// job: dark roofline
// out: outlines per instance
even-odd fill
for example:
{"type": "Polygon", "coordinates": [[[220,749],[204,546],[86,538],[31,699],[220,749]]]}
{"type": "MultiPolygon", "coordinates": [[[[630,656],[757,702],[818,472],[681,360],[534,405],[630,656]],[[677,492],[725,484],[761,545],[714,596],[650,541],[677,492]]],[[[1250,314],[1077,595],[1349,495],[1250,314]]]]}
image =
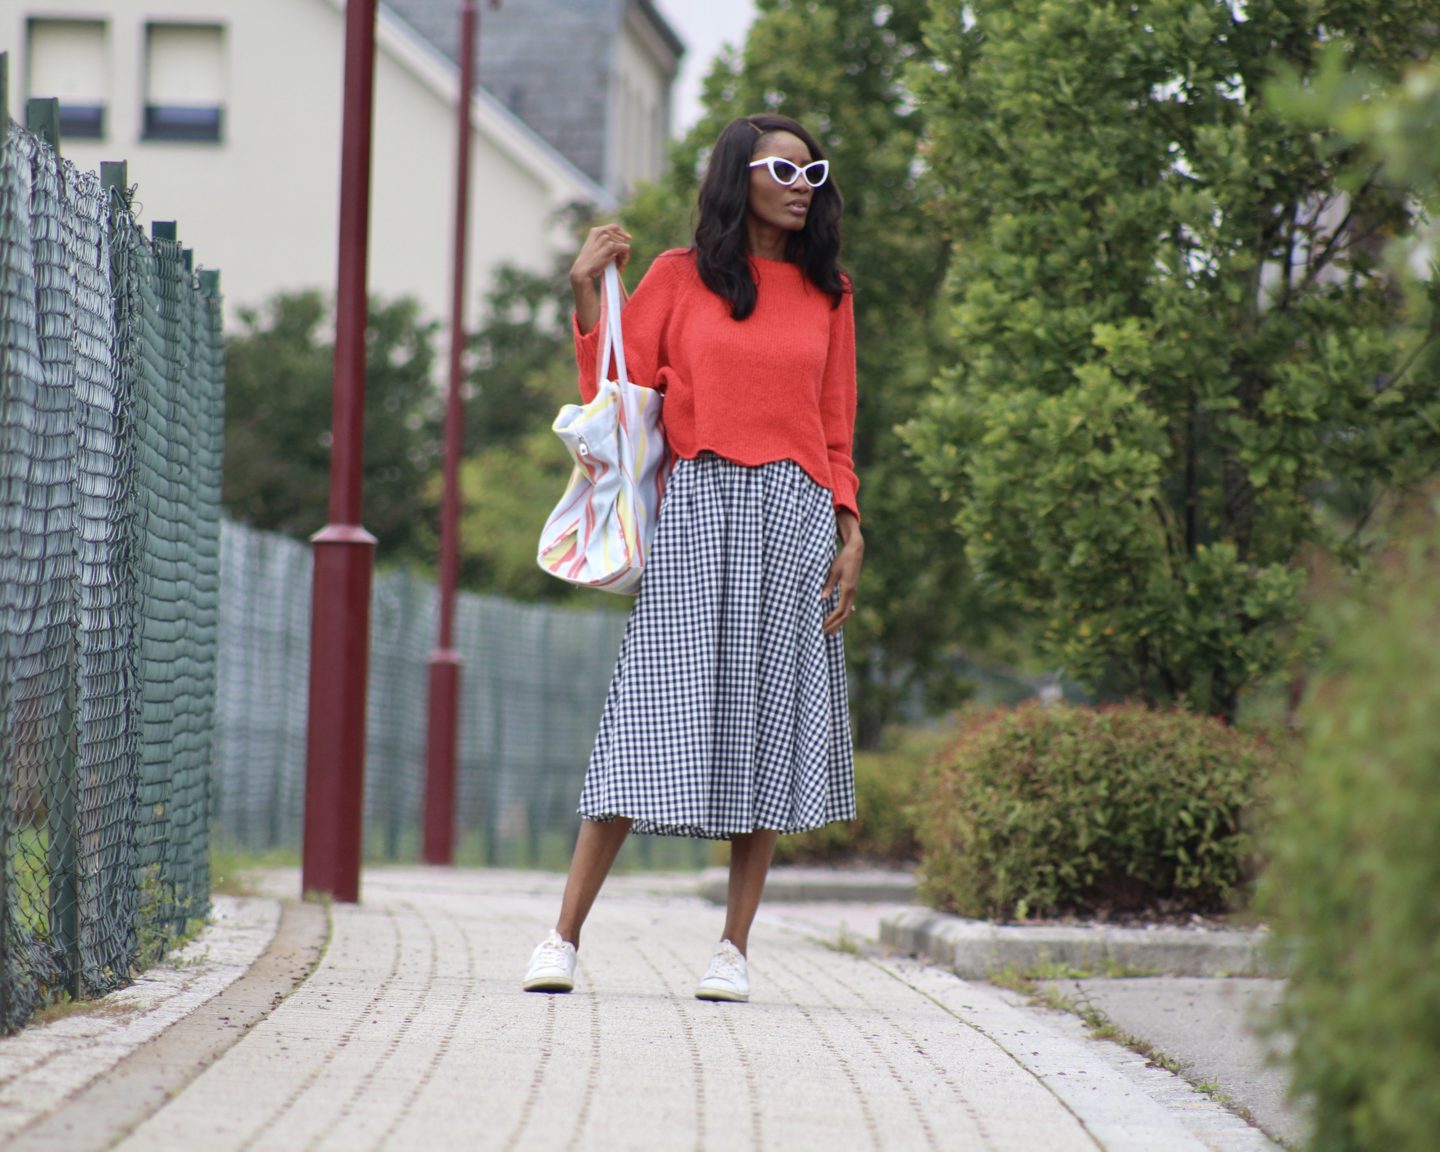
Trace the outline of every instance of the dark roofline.
{"type": "Polygon", "coordinates": [[[651,0],[634,0],[637,6],[648,19],[660,36],[664,39],[675,55],[678,61],[685,53],[686,49],[684,44],[651,0]]]}

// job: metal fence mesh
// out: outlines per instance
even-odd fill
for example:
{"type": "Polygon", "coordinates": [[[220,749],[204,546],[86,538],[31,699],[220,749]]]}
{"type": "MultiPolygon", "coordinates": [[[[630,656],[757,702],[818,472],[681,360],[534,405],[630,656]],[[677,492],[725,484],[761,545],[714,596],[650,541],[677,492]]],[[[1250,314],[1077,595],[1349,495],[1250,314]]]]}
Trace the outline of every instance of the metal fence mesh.
{"type": "MultiPolygon", "coordinates": [[[[464,593],[457,600],[455,643],[463,661],[456,811],[456,863],[541,867],[563,867],[578,827],[575,806],[626,618],[614,611],[571,611],[464,593]]],[[[216,751],[217,841],[246,853],[299,852],[302,830],[311,549],[299,542],[227,522],[223,524],[216,751]]],[[[427,660],[435,641],[438,604],[434,585],[404,570],[378,572],[373,590],[366,765],[365,852],[371,862],[414,860],[420,852],[426,740],[427,660]]],[[[691,867],[709,859],[703,843],[635,837],[627,845],[621,865],[691,867]]]]}
{"type": "Polygon", "coordinates": [[[0,1031],[19,1027],[44,1000],[113,989],[208,907],[208,822],[218,570],[218,490],[223,370],[219,298],[200,289],[178,244],[145,240],[121,196],[61,159],[33,135],[9,125],[0,152],[0,1031]]]}
{"type": "MultiPolygon", "coordinates": [[[[10,124],[0,151],[0,1032],[18,1028],[48,999],[99,994],[123,983],[209,909],[211,835],[243,851],[300,850],[303,808],[311,555],[303,543],[220,523],[219,495],[224,363],[220,301],[213,275],[193,273],[189,254],[172,239],[144,237],[122,193],[59,158],[40,139],[10,124]]],[[[568,611],[463,595],[457,607],[457,644],[463,659],[456,862],[562,867],[578,827],[574,808],[624,623],[620,613],[568,611]]],[[[375,578],[366,778],[366,852],[371,861],[418,857],[424,784],[427,665],[437,608],[434,586],[406,572],[387,572],[375,578]]],[[[707,858],[703,843],[635,838],[620,863],[692,867],[707,858]]]]}

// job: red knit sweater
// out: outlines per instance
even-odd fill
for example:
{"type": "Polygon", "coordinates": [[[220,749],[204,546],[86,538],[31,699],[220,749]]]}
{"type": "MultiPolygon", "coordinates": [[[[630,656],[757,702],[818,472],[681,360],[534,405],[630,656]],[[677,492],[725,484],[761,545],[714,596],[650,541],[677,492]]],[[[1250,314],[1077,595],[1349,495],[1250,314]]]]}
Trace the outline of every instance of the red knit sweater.
{"type": "MultiPolygon", "coordinates": [[[[847,291],[839,308],[832,307],[832,298],[808,282],[798,265],[752,257],[758,285],[756,310],[744,322],[731,319],[728,303],[705,287],[699,276],[693,251],[676,249],[659,255],[623,309],[623,328],[627,373],[634,383],[659,389],[666,395],[663,417],[669,444],[678,456],[691,459],[707,449],[745,466],[791,459],[831,494],[836,507],[858,513],[856,476],[852,452],[856,399],[853,299],[847,291]]],[[[573,319],[581,398],[587,402],[595,396],[600,325],[583,335],[573,319]]]]}

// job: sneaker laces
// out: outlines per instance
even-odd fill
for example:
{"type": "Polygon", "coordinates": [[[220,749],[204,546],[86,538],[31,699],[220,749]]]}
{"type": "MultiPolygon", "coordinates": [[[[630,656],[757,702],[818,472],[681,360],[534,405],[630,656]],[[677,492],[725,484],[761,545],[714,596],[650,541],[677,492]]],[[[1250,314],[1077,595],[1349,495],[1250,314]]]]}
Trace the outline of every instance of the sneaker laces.
{"type": "Polygon", "coordinates": [[[532,960],[533,964],[558,965],[562,966],[568,964],[570,953],[573,947],[566,942],[556,933],[552,932],[537,948],[532,960]]]}
{"type": "Polygon", "coordinates": [[[705,979],[716,978],[738,983],[744,972],[745,959],[735,946],[728,941],[724,941],[713,955],[705,979]]]}

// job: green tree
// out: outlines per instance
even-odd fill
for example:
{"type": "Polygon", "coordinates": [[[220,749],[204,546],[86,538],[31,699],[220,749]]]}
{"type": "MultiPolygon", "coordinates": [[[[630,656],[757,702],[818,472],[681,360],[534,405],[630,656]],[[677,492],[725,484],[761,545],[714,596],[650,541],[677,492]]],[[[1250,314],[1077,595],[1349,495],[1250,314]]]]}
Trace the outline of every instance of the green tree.
{"type": "Polygon", "coordinates": [[[559,404],[578,400],[570,314],[574,304],[566,272],[573,254],[564,255],[565,270],[557,267],[545,275],[506,265],[498,270],[484,301],[482,326],[469,337],[470,369],[466,378],[466,445],[478,453],[523,437],[539,427],[549,428],[559,404]]]}
{"type": "Polygon", "coordinates": [[[641,260],[691,242],[701,165],[719,131],[734,117],[766,110],[793,115],[819,138],[846,199],[844,265],[854,279],[860,397],[855,446],[867,556],[856,618],[845,630],[854,683],[853,702],[860,743],[873,747],[906,694],[921,689],[943,704],[956,699],[944,657],[957,638],[979,643],[1003,618],[978,595],[950,525],[949,511],[917,469],[897,434],[897,426],[912,415],[938,363],[943,334],[937,314],[949,246],[923,215],[928,191],[915,160],[925,118],[903,83],[905,67],[922,52],[923,0],[882,3],[873,0],[762,0],[742,53],[721,58],[706,81],[703,119],[677,146],[665,181],[640,191],[623,211],[641,260]]]}
{"type": "Polygon", "coordinates": [[[1326,131],[1296,123],[1267,104],[1261,89],[1281,61],[1308,76],[1326,39],[1344,40],[1351,59],[1392,80],[1406,59],[1434,43],[1440,6],[1432,0],[1368,0],[1319,6],[1284,0],[1171,0],[1077,5],[1063,0],[931,0],[930,57],[911,71],[929,126],[922,154],[941,187],[935,217],[952,237],[955,356],[906,436],[953,507],[970,558],[984,583],[1042,620],[1044,649],[1090,685],[1233,717],[1241,689],[1283,666],[1298,646],[1304,548],[1357,558],[1372,510],[1437,467],[1437,380],[1415,369],[1414,342],[1429,340],[1430,316],[1406,311],[1377,251],[1382,240],[1413,228],[1414,205],[1381,179],[1351,177],[1351,152],[1326,131]]]}
{"type": "MultiPolygon", "coordinates": [[[[325,525],[328,505],[333,367],[332,316],[318,291],[277,295],[261,309],[244,309],[239,314],[239,331],[227,338],[226,437],[222,501],[228,515],[262,529],[304,538],[325,525]]],[[[438,403],[432,380],[434,325],[420,321],[418,304],[409,298],[388,302],[372,299],[366,340],[367,376],[364,472],[364,526],[379,539],[379,556],[392,561],[416,558],[417,528],[435,516],[427,485],[438,458],[438,403]]]]}

